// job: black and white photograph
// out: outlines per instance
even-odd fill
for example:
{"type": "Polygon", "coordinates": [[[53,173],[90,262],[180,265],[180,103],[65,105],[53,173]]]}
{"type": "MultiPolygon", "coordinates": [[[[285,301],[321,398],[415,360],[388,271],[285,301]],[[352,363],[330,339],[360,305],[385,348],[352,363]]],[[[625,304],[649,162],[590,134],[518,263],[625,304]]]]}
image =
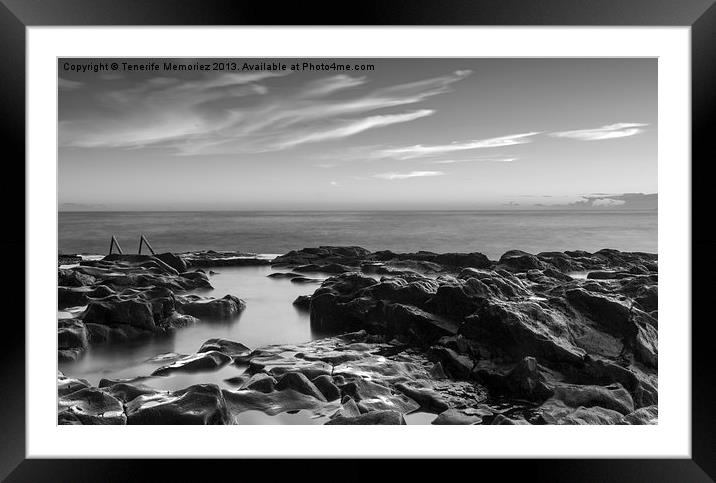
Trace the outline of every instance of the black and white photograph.
{"type": "Polygon", "coordinates": [[[57,332],[57,423],[65,425],[658,425],[658,59],[625,57],[257,58],[79,58],[57,58],[57,299],[57,332]]]}

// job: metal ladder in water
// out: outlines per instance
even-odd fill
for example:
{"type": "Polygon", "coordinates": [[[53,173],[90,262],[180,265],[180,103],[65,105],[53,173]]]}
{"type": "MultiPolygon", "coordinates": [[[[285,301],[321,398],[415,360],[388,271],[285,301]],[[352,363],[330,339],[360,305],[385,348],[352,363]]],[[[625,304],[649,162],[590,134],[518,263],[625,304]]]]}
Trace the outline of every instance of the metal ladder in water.
{"type": "MultiPolygon", "coordinates": [[[[140,237],[138,249],[138,254],[142,254],[142,249],[145,245],[152,255],[156,255],[155,252],[146,237],[142,234],[140,234],[140,237]]],[[[110,241],[109,254],[113,254],[113,249],[116,248],[118,254],[124,254],[115,236],[113,234],[110,241]]]]}

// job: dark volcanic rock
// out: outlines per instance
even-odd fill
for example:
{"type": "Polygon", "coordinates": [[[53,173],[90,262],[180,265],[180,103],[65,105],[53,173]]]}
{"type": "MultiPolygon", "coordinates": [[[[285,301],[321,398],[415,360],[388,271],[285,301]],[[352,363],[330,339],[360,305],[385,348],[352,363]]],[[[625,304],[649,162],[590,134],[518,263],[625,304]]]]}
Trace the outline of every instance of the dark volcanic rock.
{"type": "Polygon", "coordinates": [[[355,267],[351,267],[344,265],[336,263],[329,263],[325,265],[310,264],[298,266],[293,268],[294,272],[305,273],[320,273],[337,274],[350,272],[355,271],[355,267]]]}
{"type": "Polygon", "coordinates": [[[214,351],[219,352],[231,357],[236,357],[245,355],[250,352],[250,349],[241,343],[221,338],[213,338],[204,342],[198,351],[200,353],[214,351]]]}
{"type": "Polygon", "coordinates": [[[206,352],[202,352],[182,358],[169,365],[161,367],[153,372],[152,375],[162,376],[177,372],[190,372],[216,369],[230,362],[232,358],[224,353],[213,350],[206,352]]]}
{"type": "Polygon", "coordinates": [[[289,372],[281,376],[276,385],[276,389],[280,391],[287,389],[292,389],[303,394],[325,401],[326,399],[318,388],[303,374],[299,372],[289,372]]]}
{"type": "Polygon", "coordinates": [[[276,383],[276,379],[269,375],[265,373],[260,373],[252,375],[250,379],[241,385],[240,389],[247,389],[264,393],[271,393],[275,388],[276,383]]]}
{"type": "Polygon", "coordinates": [[[182,258],[172,253],[163,253],[155,256],[160,260],[169,266],[175,269],[178,273],[182,273],[187,271],[187,266],[182,258]]]}
{"type": "Polygon", "coordinates": [[[624,418],[624,423],[634,425],[639,425],[656,424],[658,417],[658,409],[656,405],[651,405],[653,406],[643,407],[631,413],[627,414],[624,418]]]}
{"type": "Polygon", "coordinates": [[[261,266],[268,265],[272,262],[266,259],[257,257],[253,254],[248,254],[240,252],[218,252],[210,250],[208,251],[185,253],[181,254],[181,257],[188,267],[192,268],[197,267],[219,267],[242,266],[261,266]]]}
{"type": "Polygon", "coordinates": [[[230,319],[239,315],[244,309],[246,305],[244,301],[232,295],[227,295],[220,299],[207,299],[194,295],[189,295],[178,299],[181,312],[199,318],[206,318],[219,320],[230,319]]]}
{"type": "Polygon", "coordinates": [[[195,323],[197,319],[190,315],[178,312],[177,293],[198,288],[210,287],[206,274],[199,272],[179,272],[183,267],[179,258],[170,254],[163,254],[159,256],[111,254],[100,260],[84,260],[79,266],[60,270],[60,281],[82,286],[58,287],[59,308],[81,305],[86,305],[84,312],[75,318],[75,322],[60,322],[58,329],[61,345],[58,357],[64,360],[73,359],[79,356],[87,344],[110,343],[136,339],[166,332],[195,323]]]}
{"type": "MultiPolygon", "coordinates": [[[[647,313],[641,309],[658,307],[655,273],[644,273],[655,268],[655,258],[646,254],[622,254],[618,252],[545,252],[537,256],[512,250],[502,257],[497,268],[463,268],[457,276],[443,275],[431,279],[421,275],[383,277],[379,282],[355,273],[343,274],[327,279],[311,299],[311,323],[315,329],[341,331],[362,329],[418,348],[433,344],[428,353],[431,360],[439,362],[448,377],[463,380],[477,380],[498,395],[547,404],[555,411],[543,411],[554,424],[598,421],[605,424],[619,422],[609,411],[623,412],[656,402],[656,372],[658,355],[657,312],[647,313]],[[594,402],[584,410],[570,406],[573,400],[563,394],[594,393],[596,387],[610,387],[616,382],[632,402],[621,406],[607,398],[594,402]],[[611,282],[576,279],[561,271],[561,269],[608,270],[629,275],[611,282]]],[[[377,252],[371,257],[385,263],[410,256],[391,252],[377,252]]],[[[438,255],[427,251],[411,255],[422,263],[434,263],[438,255]]],[[[341,389],[360,405],[360,396],[341,389]]]]}
{"type": "Polygon", "coordinates": [[[89,382],[83,379],[78,379],[67,377],[61,372],[58,371],[57,377],[58,387],[58,396],[61,397],[65,396],[84,388],[90,387],[89,382]]]}
{"type": "Polygon", "coordinates": [[[77,287],[90,286],[95,284],[97,280],[91,275],[80,272],[76,270],[68,269],[58,269],[58,286],[63,287],[77,287]]]}
{"type": "Polygon", "coordinates": [[[430,349],[429,355],[431,359],[439,361],[444,369],[454,378],[459,379],[468,379],[472,376],[472,372],[475,366],[474,360],[467,355],[463,355],[451,349],[444,347],[435,346],[430,349]]]}
{"type": "MultiPolygon", "coordinates": [[[[161,366],[152,377],[105,381],[96,389],[84,381],[58,375],[58,393],[67,401],[76,399],[91,408],[82,414],[68,404],[57,409],[61,424],[99,424],[110,421],[92,408],[118,403],[129,424],[235,424],[263,420],[244,411],[260,411],[269,416],[306,411],[314,423],[345,424],[404,424],[403,416],[418,410],[435,413],[434,424],[654,424],[658,419],[658,261],[655,255],[613,250],[528,253],[512,250],[493,263],[478,253],[460,254],[372,252],[356,247],[320,247],[291,252],[274,260],[272,264],[296,270],[282,277],[302,281],[302,272],[331,274],[312,295],[301,296],[293,304],[309,310],[313,334],[344,334],[295,345],[274,345],[251,350],[238,342],[210,338],[194,355],[166,354],[149,362],[161,366]],[[224,380],[236,389],[220,390],[214,385],[201,385],[174,392],[158,391],[150,386],[174,371],[216,371],[233,360],[236,376],[224,380]]],[[[114,256],[60,271],[60,276],[68,285],[57,289],[64,304],[88,306],[80,318],[61,320],[58,325],[59,358],[78,358],[89,344],[114,342],[168,331],[196,321],[196,316],[212,319],[237,316],[244,304],[230,296],[216,300],[185,293],[208,283],[205,272],[182,272],[181,259],[191,266],[192,253],[180,257],[114,256]]],[[[232,263],[238,253],[203,252],[208,263],[232,263]]]]}
{"type": "Polygon", "coordinates": [[[506,269],[518,272],[525,272],[528,270],[535,269],[542,270],[546,268],[545,264],[534,255],[518,250],[510,250],[502,255],[499,261],[499,266],[506,268],[506,269]]]}
{"type": "Polygon", "coordinates": [[[634,411],[634,404],[629,392],[624,389],[619,383],[608,386],[564,385],[558,386],[554,392],[554,399],[561,401],[568,406],[576,408],[582,406],[586,407],[597,406],[613,410],[625,415],[634,411]]]}
{"type": "Polygon", "coordinates": [[[289,279],[299,277],[301,277],[301,275],[296,273],[290,272],[275,272],[268,274],[266,277],[280,279],[285,278],[289,279]]]}
{"type": "Polygon", "coordinates": [[[449,406],[436,391],[430,388],[418,387],[411,386],[407,384],[397,383],[395,388],[419,404],[421,409],[432,412],[439,413],[448,409],[449,409],[449,406]]]}
{"type": "Polygon", "coordinates": [[[154,331],[157,327],[156,321],[160,321],[168,317],[174,309],[174,300],[171,293],[167,290],[165,294],[154,293],[155,297],[142,293],[137,294],[131,298],[118,295],[108,297],[102,300],[91,302],[82,316],[83,322],[106,325],[129,325],[143,330],[154,331]]]}
{"type": "Polygon", "coordinates": [[[544,401],[553,395],[556,382],[554,374],[546,368],[539,365],[534,357],[526,357],[507,371],[502,371],[487,361],[478,362],[474,372],[477,379],[497,392],[521,399],[532,401],[544,401]]]}
{"type": "Polygon", "coordinates": [[[484,254],[475,252],[473,253],[446,253],[437,255],[432,261],[439,264],[457,267],[486,268],[491,268],[492,263],[484,254]]]}
{"type": "Polygon", "coordinates": [[[540,407],[540,418],[543,424],[562,425],[607,425],[624,424],[624,418],[622,414],[616,411],[597,406],[589,407],[589,408],[581,406],[573,408],[558,400],[550,400],[540,407]]]}
{"type": "Polygon", "coordinates": [[[318,389],[323,395],[327,401],[333,401],[340,398],[341,394],[340,390],[333,382],[333,378],[328,375],[322,375],[315,378],[311,381],[318,389]]]}
{"type": "Polygon", "coordinates": [[[60,397],[58,403],[58,424],[75,424],[108,425],[125,424],[127,420],[122,403],[115,398],[95,387],[86,387],[60,397]]]}
{"type": "Polygon", "coordinates": [[[494,425],[530,425],[530,423],[525,420],[520,418],[516,419],[512,419],[507,417],[502,414],[496,415],[491,424],[494,425]]]}
{"type": "Polygon", "coordinates": [[[141,395],[126,404],[127,424],[147,424],[164,425],[168,424],[185,425],[206,425],[231,424],[232,420],[228,410],[224,396],[217,386],[212,384],[194,385],[182,390],[167,394],[159,393],[152,395],[141,395]]]}
{"type": "Polygon", "coordinates": [[[291,279],[290,280],[291,283],[298,284],[304,284],[321,283],[321,281],[322,280],[313,278],[298,276],[300,277],[295,277],[291,279]]]}
{"type": "Polygon", "coordinates": [[[462,334],[469,338],[491,346],[498,351],[516,358],[532,355],[554,362],[581,363],[586,351],[571,343],[570,320],[559,311],[543,306],[536,302],[527,301],[511,303],[492,303],[486,306],[475,315],[468,317],[461,330],[462,334]]]}
{"type": "Polygon", "coordinates": [[[300,295],[293,301],[293,305],[298,308],[306,311],[310,309],[311,297],[310,295],[300,295]]]}
{"type": "Polygon", "coordinates": [[[88,341],[87,331],[84,324],[80,321],[75,319],[60,319],[58,322],[58,349],[79,349],[80,351],[86,349],[88,341]]]}
{"type": "Polygon", "coordinates": [[[293,251],[275,258],[272,262],[273,265],[280,266],[294,266],[309,265],[313,264],[318,265],[323,265],[336,264],[350,266],[356,266],[370,254],[369,251],[360,247],[352,246],[337,247],[335,246],[323,246],[315,248],[305,248],[301,250],[293,251]]]}
{"type": "Polygon", "coordinates": [[[354,417],[345,417],[339,416],[325,423],[327,425],[404,425],[406,424],[402,414],[396,411],[386,410],[382,410],[378,411],[374,411],[354,417]]]}
{"type": "Polygon", "coordinates": [[[103,389],[104,392],[121,401],[126,403],[140,396],[147,395],[153,395],[157,393],[156,390],[146,385],[139,382],[120,382],[103,379],[99,382],[99,387],[103,389]]]}
{"type": "Polygon", "coordinates": [[[81,255],[73,254],[58,254],[58,265],[69,265],[79,263],[82,259],[81,255]]]}

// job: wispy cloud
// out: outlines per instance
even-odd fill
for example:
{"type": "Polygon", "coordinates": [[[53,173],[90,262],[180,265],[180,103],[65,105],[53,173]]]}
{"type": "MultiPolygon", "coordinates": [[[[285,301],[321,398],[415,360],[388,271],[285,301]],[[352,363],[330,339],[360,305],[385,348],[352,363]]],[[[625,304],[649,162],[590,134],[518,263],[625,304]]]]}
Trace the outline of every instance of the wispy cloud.
{"type": "Polygon", "coordinates": [[[639,134],[645,130],[641,129],[649,124],[639,123],[616,123],[597,128],[556,132],[549,133],[550,136],[563,138],[567,138],[585,141],[590,141],[611,139],[631,136],[639,134]]]}
{"type": "Polygon", "coordinates": [[[430,161],[430,163],[435,164],[449,164],[462,163],[485,162],[513,162],[519,159],[516,157],[487,157],[483,158],[477,157],[479,158],[459,159],[446,159],[442,160],[430,161]]]}
{"type": "Polygon", "coordinates": [[[366,78],[338,75],[312,81],[295,90],[273,89],[274,77],[287,74],[266,72],[232,74],[194,79],[158,77],[130,84],[123,82],[121,89],[111,83],[98,85],[85,106],[60,121],[60,145],[64,147],[97,148],[125,148],[156,147],[187,155],[258,153],[291,149],[305,144],[334,140],[356,135],[365,131],[413,121],[434,114],[434,109],[394,112],[395,108],[419,103],[439,94],[450,92],[453,84],[467,77],[471,72],[459,70],[440,76],[378,88],[368,92],[350,89],[368,82],[366,78]],[[338,99],[330,95],[342,91],[338,99]]]}
{"type": "Polygon", "coordinates": [[[80,88],[85,84],[83,82],[70,80],[59,77],[58,80],[58,88],[62,90],[74,90],[80,88]]]}
{"type": "Polygon", "coordinates": [[[426,177],[441,176],[446,174],[440,171],[413,171],[406,173],[391,172],[376,174],[372,177],[387,180],[400,180],[418,177],[426,177]]]}
{"type": "Polygon", "coordinates": [[[305,97],[319,97],[332,94],[338,91],[362,85],[366,82],[366,77],[353,77],[343,74],[321,79],[308,83],[302,94],[305,97]]]}
{"type": "Polygon", "coordinates": [[[298,145],[303,144],[342,138],[354,135],[367,130],[399,123],[408,122],[434,114],[433,110],[426,109],[407,113],[387,115],[377,115],[364,118],[347,121],[336,127],[321,131],[315,131],[303,134],[299,133],[294,137],[290,137],[274,145],[278,149],[284,149],[298,145]]]}
{"type": "Polygon", "coordinates": [[[455,142],[443,145],[432,145],[428,146],[417,144],[419,145],[385,149],[375,152],[374,156],[380,158],[392,158],[402,160],[433,156],[437,156],[449,153],[479,149],[492,148],[517,145],[531,142],[530,138],[541,133],[537,132],[529,132],[527,133],[515,134],[492,138],[459,142],[455,142]]]}

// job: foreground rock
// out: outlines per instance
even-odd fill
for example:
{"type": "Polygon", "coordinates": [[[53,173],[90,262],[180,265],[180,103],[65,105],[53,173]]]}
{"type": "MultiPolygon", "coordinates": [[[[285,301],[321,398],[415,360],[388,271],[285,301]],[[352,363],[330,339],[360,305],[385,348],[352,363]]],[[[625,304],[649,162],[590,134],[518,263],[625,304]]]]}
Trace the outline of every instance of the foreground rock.
{"type": "MultiPolygon", "coordinates": [[[[362,330],[420,348],[441,365],[451,378],[476,381],[495,395],[529,401],[542,406],[530,421],[539,424],[626,424],[625,415],[657,404],[658,326],[658,269],[656,255],[603,250],[596,252],[546,252],[535,255],[515,250],[505,253],[499,261],[485,263],[475,254],[441,257],[431,253],[397,254],[390,252],[367,253],[356,248],[323,247],[290,253],[273,261],[293,270],[294,264],[341,264],[355,269],[329,278],[307,299],[313,329],[326,333],[362,330]],[[378,260],[385,267],[406,259],[422,264],[423,271],[385,275],[379,279],[365,274],[362,268],[370,265],[372,272],[378,260]],[[592,272],[597,275],[577,279],[571,276],[573,272],[592,272]]],[[[649,421],[649,417],[631,417],[635,421],[649,421]]],[[[461,420],[456,414],[442,419],[461,420]]],[[[419,393],[412,393],[413,398],[420,399],[419,393]]]]}
{"type": "Polygon", "coordinates": [[[196,424],[211,425],[231,424],[231,420],[222,391],[215,385],[207,384],[191,386],[186,389],[166,394],[141,395],[126,403],[127,424],[196,425],[196,424]]]}
{"type": "MultiPolygon", "coordinates": [[[[121,381],[102,380],[99,388],[92,387],[84,381],[57,377],[63,392],[76,392],[74,400],[99,393],[120,401],[127,424],[235,424],[245,411],[260,411],[270,416],[297,411],[306,411],[319,421],[334,424],[405,424],[403,416],[417,410],[438,414],[452,408],[473,412],[478,405],[485,406],[486,390],[474,382],[452,380],[446,377],[439,363],[432,362],[419,352],[399,343],[386,343],[382,337],[372,336],[363,331],[338,337],[327,338],[301,345],[279,345],[256,349],[247,354],[235,351],[240,344],[227,341],[207,341],[201,348],[223,348],[224,352],[208,350],[187,356],[164,354],[156,361],[172,361],[147,377],[121,381]],[[221,389],[214,385],[195,385],[184,390],[170,392],[151,388],[156,377],[172,377],[176,372],[190,370],[215,370],[225,365],[230,358],[235,361],[236,379],[244,380],[237,388],[221,389]]],[[[86,418],[78,423],[93,424],[101,422],[86,418]]]]}
{"type": "MultiPolygon", "coordinates": [[[[152,377],[134,381],[107,381],[97,389],[81,380],[57,379],[65,405],[58,410],[60,423],[97,424],[125,419],[128,424],[235,424],[254,410],[269,417],[308,413],[311,421],[329,424],[405,424],[406,416],[418,411],[434,414],[432,424],[655,424],[658,419],[658,262],[655,255],[612,250],[530,253],[511,250],[494,262],[477,253],[418,253],[370,252],[359,247],[319,247],[290,252],[271,261],[291,276],[318,273],[328,277],[313,294],[297,298],[294,306],[309,311],[312,329],[326,338],[298,345],[275,345],[252,350],[236,341],[209,339],[194,356],[164,355],[152,377]],[[203,384],[172,392],[152,389],[152,378],[176,377],[176,373],[220,370],[226,372],[226,388],[203,384]],[[113,399],[122,402],[123,415],[113,414],[113,399]],[[88,409],[79,416],[72,406],[88,409]],[[110,417],[98,416],[105,407],[110,417]]],[[[243,305],[233,297],[211,300],[174,293],[175,285],[207,282],[204,274],[188,276],[172,267],[178,262],[166,256],[164,261],[110,260],[62,275],[72,296],[89,300],[83,317],[63,319],[60,324],[60,346],[69,358],[100,337],[114,338],[113,330],[150,332],[180,325],[189,318],[234,317],[243,305]],[[132,277],[140,283],[147,272],[160,283],[121,288],[113,278],[132,277]]],[[[211,255],[209,259],[231,258],[211,255]]]]}
{"type": "Polygon", "coordinates": [[[173,254],[168,253],[155,256],[145,255],[109,255],[100,260],[82,261],[75,267],[59,269],[58,308],[80,307],[58,321],[58,357],[61,361],[77,359],[90,344],[122,342],[166,333],[196,323],[201,319],[213,320],[234,318],[244,309],[245,303],[236,297],[228,295],[221,299],[216,299],[194,295],[179,295],[191,290],[211,288],[208,278],[203,271],[186,271],[186,264],[183,259],[173,254]]]}

